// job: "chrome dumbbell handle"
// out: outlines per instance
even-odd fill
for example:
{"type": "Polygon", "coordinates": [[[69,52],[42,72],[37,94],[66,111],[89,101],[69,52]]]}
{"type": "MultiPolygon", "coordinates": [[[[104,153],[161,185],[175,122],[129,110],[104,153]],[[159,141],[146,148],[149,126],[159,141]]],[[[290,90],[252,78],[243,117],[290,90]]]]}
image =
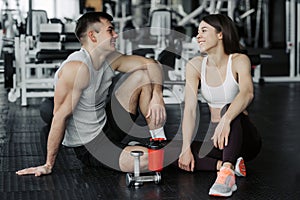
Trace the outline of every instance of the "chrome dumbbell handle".
{"type": "Polygon", "coordinates": [[[134,158],[134,177],[138,177],[140,174],[140,156],[142,156],[144,154],[143,151],[131,151],[130,155],[131,153],[131,156],[135,157],[134,158]]]}
{"type": "Polygon", "coordinates": [[[156,172],[155,174],[151,175],[140,176],[138,177],[134,177],[134,180],[137,182],[155,182],[157,185],[161,180],[161,176],[160,172],[156,172]]]}

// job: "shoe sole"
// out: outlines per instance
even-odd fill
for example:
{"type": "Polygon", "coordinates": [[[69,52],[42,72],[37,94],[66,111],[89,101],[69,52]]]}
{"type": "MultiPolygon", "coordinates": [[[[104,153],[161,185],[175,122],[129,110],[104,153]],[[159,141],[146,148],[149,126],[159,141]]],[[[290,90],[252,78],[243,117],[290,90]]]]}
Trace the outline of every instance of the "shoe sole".
{"type": "Polygon", "coordinates": [[[236,191],[237,189],[237,185],[235,184],[231,187],[231,191],[230,191],[226,193],[221,193],[215,190],[211,189],[210,188],[209,195],[213,196],[224,197],[228,197],[232,195],[232,193],[236,191]]]}

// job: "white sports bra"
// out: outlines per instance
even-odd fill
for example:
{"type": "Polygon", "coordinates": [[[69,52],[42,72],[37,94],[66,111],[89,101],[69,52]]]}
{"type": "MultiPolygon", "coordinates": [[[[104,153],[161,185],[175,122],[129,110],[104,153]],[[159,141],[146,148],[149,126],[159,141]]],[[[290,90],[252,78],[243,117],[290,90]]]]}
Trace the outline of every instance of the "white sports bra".
{"type": "Polygon", "coordinates": [[[232,73],[232,55],[229,55],[227,66],[226,78],[224,82],[219,86],[211,86],[207,85],[206,78],[206,68],[208,56],[205,57],[202,62],[201,73],[201,92],[203,97],[211,108],[221,108],[225,106],[227,104],[231,103],[238,93],[239,91],[239,86],[232,73]]]}

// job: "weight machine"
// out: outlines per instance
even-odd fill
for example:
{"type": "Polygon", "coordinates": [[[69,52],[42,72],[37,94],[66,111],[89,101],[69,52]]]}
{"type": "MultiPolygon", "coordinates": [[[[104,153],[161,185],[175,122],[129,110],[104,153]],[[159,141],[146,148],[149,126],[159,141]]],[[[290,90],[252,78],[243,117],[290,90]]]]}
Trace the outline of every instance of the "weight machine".
{"type": "Polygon", "coordinates": [[[298,0],[286,0],[285,6],[286,18],[286,51],[289,55],[289,76],[264,77],[261,77],[260,71],[260,67],[257,67],[254,72],[255,76],[255,81],[272,82],[296,82],[300,81],[300,35],[299,37],[300,29],[300,1],[298,0]]]}
{"type": "MultiPolygon", "coordinates": [[[[8,100],[11,102],[15,102],[21,96],[21,106],[27,106],[27,102],[28,98],[37,97],[52,97],[54,94],[54,87],[53,83],[54,79],[54,74],[60,65],[62,61],[66,59],[69,54],[80,48],[80,44],[74,34],[75,23],[67,23],[63,25],[60,23],[43,23],[38,26],[39,33],[35,39],[30,35],[21,34],[19,37],[15,37],[14,43],[15,47],[15,73],[13,76],[13,86],[8,95],[8,100]]],[[[39,14],[42,11],[38,11],[39,14]]]]}
{"type": "Polygon", "coordinates": [[[3,79],[1,78],[1,82],[4,82],[4,87],[9,88],[13,87],[13,80],[12,82],[13,76],[14,71],[13,64],[14,54],[13,56],[14,48],[14,37],[19,35],[24,29],[23,25],[25,24],[25,20],[23,16],[20,7],[19,0],[11,1],[5,0],[1,0],[0,5],[1,10],[0,13],[0,51],[1,62],[0,71],[2,77],[3,74],[3,79]]]}

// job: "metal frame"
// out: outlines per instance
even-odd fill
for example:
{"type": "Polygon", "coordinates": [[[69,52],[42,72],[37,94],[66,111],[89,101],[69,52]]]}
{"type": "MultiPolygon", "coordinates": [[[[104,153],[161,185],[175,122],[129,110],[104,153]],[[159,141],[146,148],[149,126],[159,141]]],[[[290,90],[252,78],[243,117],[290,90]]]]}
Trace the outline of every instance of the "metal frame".
{"type": "Polygon", "coordinates": [[[56,69],[61,63],[43,63],[39,64],[31,63],[26,62],[26,56],[28,56],[26,49],[26,38],[24,34],[19,37],[15,37],[15,55],[16,59],[15,61],[16,73],[14,76],[14,87],[10,91],[8,95],[9,101],[14,102],[19,98],[21,93],[21,106],[27,106],[27,99],[35,97],[52,97],[54,94],[53,78],[46,75],[43,71],[49,69],[56,69]],[[31,76],[29,72],[31,69],[35,70],[36,74],[35,76],[31,76]]]}
{"type": "Polygon", "coordinates": [[[290,71],[289,76],[264,77],[260,77],[260,67],[255,68],[255,75],[254,82],[256,82],[262,80],[265,82],[296,82],[300,81],[300,67],[299,62],[300,56],[300,52],[299,48],[300,44],[300,38],[299,34],[300,30],[300,20],[296,20],[300,18],[300,0],[286,0],[286,50],[289,55],[290,63],[289,67],[290,71]]]}
{"type": "Polygon", "coordinates": [[[178,22],[178,26],[183,26],[191,22],[193,19],[195,17],[202,13],[205,9],[206,10],[210,13],[218,13],[221,11],[223,3],[227,1],[227,15],[233,19],[233,16],[234,10],[236,6],[236,0],[213,0],[207,1],[209,0],[203,0],[200,6],[193,11],[191,13],[187,15],[178,22]]]}
{"type": "Polygon", "coordinates": [[[297,47],[296,60],[296,64],[298,68],[298,71],[297,72],[299,77],[300,73],[300,35],[299,37],[300,31],[300,0],[297,0],[297,30],[296,37],[297,35],[296,43],[297,47]]]}

